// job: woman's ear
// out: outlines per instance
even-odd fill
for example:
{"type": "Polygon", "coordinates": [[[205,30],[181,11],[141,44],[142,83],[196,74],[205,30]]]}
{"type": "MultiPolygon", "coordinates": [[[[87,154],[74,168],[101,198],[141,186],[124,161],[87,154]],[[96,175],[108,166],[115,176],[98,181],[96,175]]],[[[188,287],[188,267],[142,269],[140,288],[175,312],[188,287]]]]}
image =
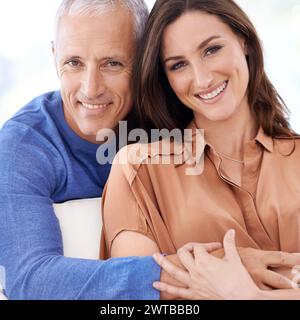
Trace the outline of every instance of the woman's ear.
{"type": "Polygon", "coordinates": [[[243,51],[245,55],[246,56],[248,56],[249,55],[248,48],[247,44],[245,39],[241,38],[243,39],[240,39],[240,43],[243,51]]]}

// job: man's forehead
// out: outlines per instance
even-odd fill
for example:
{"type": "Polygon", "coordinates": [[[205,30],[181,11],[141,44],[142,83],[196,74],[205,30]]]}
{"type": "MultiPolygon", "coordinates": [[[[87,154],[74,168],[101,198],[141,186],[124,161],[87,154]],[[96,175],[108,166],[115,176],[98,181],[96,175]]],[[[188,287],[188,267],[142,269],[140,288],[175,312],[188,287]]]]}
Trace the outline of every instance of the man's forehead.
{"type": "Polygon", "coordinates": [[[117,42],[121,39],[134,33],[132,17],[127,11],[123,10],[119,12],[111,12],[98,16],[62,16],[57,31],[56,38],[69,42],[78,40],[83,41],[92,41],[117,42]]]}
{"type": "Polygon", "coordinates": [[[118,44],[118,42],[128,41],[132,39],[134,34],[132,17],[128,14],[126,15],[120,14],[116,16],[114,15],[106,15],[94,16],[63,16],[57,29],[56,40],[65,43],[70,43],[79,41],[83,43],[98,43],[102,45],[109,44],[109,45],[118,44]]]}
{"type": "Polygon", "coordinates": [[[90,27],[94,27],[96,28],[105,25],[109,27],[108,29],[103,31],[108,31],[112,28],[118,28],[120,25],[125,26],[133,26],[134,22],[133,14],[128,10],[121,6],[117,6],[106,10],[100,13],[94,14],[88,13],[84,14],[80,14],[64,15],[60,17],[57,28],[59,32],[62,32],[65,26],[73,26],[77,28],[77,31],[79,31],[83,28],[90,27]]]}

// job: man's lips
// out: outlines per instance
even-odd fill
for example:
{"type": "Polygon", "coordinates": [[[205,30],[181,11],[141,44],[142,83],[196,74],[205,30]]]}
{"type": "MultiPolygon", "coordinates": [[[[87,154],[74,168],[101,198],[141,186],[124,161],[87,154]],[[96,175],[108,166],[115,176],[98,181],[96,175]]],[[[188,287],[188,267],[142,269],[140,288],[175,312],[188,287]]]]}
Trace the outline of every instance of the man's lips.
{"type": "Polygon", "coordinates": [[[102,110],[108,107],[112,104],[112,102],[106,103],[88,104],[90,103],[79,102],[83,108],[87,109],[88,110],[102,110]]]}

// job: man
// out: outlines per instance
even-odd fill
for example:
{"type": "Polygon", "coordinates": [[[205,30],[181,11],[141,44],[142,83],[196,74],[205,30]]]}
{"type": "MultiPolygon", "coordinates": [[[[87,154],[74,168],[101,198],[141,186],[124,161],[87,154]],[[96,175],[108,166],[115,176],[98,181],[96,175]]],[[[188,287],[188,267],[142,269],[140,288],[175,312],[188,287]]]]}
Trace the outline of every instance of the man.
{"type": "Polygon", "coordinates": [[[109,1],[63,0],[57,15],[55,38],[53,48],[57,72],[61,85],[61,91],[45,94],[33,100],[4,125],[0,135],[0,222],[0,263],[6,270],[6,294],[11,299],[159,299],[159,293],[152,288],[152,283],[160,278],[160,269],[151,257],[113,260],[107,262],[72,259],[63,256],[62,240],[59,225],[51,205],[73,199],[100,197],[110,170],[110,165],[99,165],[96,160],[97,142],[97,132],[104,128],[115,128],[120,120],[125,118],[132,106],[131,74],[136,41],[141,35],[148,13],[145,3],[139,0],[117,1],[109,1]]]}

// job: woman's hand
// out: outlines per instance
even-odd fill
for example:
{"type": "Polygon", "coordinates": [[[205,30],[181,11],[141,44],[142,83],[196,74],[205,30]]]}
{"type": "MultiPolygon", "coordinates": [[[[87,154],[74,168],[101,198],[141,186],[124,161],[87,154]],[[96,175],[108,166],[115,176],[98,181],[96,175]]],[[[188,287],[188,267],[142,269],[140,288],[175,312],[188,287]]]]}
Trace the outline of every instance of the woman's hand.
{"type": "MultiPolygon", "coordinates": [[[[266,251],[257,249],[237,247],[242,262],[245,267],[258,287],[263,290],[282,289],[292,289],[292,280],[294,276],[292,272],[293,267],[300,265],[300,253],[291,253],[275,251],[266,251]]],[[[224,249],[220,249],[211,253],[217,258],[223,258],[224,254],[224,249]]]]}
{"type": "Polygon", "coordinates": [[[170,263],[166,258],[159,254],[154,255],[155,261],[167,272],[173,277],[185,285],[186,289],[173,286],[160,282],[156,282],[152,285],[158,290],[182,297],[184,299],[198,300],[203,299],[210,299],[214,300],[227,299],[256,299],[260,297],[261,290],[256,286],[251,277],[243,265],[235,245],[235,234],[234,230],[230,230],[224,237],[224,247],[225,255],[223,259],[216,258],[208,253],[209,249],[209,245],[205,245],[193,243],[186,245],[178,250],[178,257],[187,270],[186,272],[170,263]]]}
{"type": "Polygon", "coordinates": [[[300,264],[300,253],[290,253],[277,251],[266,251],[249,248],[239,248],[238,251],[242,261],[244,265],[254,281],[260,289],[268,290],[273,289],[292,289],[292,280],[293,276],[292,271],[293,267],[300,264]]]}

